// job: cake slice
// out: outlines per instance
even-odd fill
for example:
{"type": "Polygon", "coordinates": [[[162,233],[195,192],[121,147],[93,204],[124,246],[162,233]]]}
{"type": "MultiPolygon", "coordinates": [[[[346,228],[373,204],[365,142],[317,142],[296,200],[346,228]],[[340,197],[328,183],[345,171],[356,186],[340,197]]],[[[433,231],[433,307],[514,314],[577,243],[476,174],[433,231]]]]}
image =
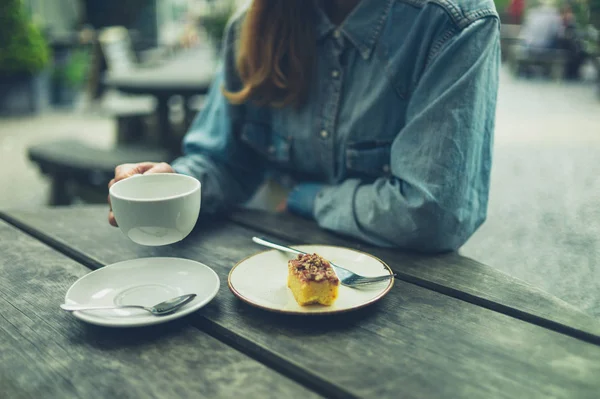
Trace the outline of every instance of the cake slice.
{"type": "Polygon", "coordinates": [[[328,261],[316,254],[308,254],[304,255],[298,255],[297,259],[288,261],[288,286],[291,290],[297,303],[302,306],[313,304],[319,304],[329,306],[335,301],[338,295],[338,289],[340,282],[328,261]]]}

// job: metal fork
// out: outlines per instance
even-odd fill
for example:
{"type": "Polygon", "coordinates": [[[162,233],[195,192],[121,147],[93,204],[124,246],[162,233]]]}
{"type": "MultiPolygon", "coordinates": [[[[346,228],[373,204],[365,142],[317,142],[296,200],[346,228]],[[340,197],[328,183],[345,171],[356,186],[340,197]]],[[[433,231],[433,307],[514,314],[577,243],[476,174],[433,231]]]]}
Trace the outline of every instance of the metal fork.
{"type": "MultiPolygon", "coordinates": [[[[385,281],[396,276],[396,274],[390,274],[381,276],[371,277],[362,276],[335,264],[330,261],[329,262],[342,284],[349,287],[356,287],[369,284],[385,281]]],[[[255,243],[278,250],[295,254],[307,254],[306,252],[300,251],[281,244],[277,243],[258,237],[253,237],[252,239],[255,243]]]]}

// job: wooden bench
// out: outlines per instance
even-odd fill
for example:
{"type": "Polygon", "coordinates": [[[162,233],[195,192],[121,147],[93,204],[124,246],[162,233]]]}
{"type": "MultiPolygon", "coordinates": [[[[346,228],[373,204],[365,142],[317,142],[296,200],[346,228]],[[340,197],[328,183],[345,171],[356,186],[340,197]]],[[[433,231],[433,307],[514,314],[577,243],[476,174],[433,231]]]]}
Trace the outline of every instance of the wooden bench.
{"type": "Polygon", "coordinates": [[[525,47],[520,44],[513,44],[509,49],[507,60],[512,73],[518,76],[529,67],[534,66],[540,67],[547,71],[552,78],[556,80],[561,80],[564,76],[568,56],[566,50],[553,49],[534,51],[528,51],[525,47]]]}
{"type": "Polygon", "coordinates": [[[600,55],[591,58],[596,68],[596,95],[600,101],[600,55]]]}
{"type": "Polygon", "coordinates": [[[500,33],[501,53],[502,61],[507,61],[509,53],[511,47],[519,42],[519,36],[521,28],[521,25],[515,24],[506,24],[502,23],[500,29],[500,33]]]}
{"type": "Polygon", "coordinates": [[[600,55],[599,55],[595,57],[594,56],[593,60],[597,75],[596,82],[596,94],[599,100],[600,100],[600,55]]]}
{"type": "Polygon", "coordinates": [[[124,163],[133,163],[146,161],[169,162],[174,157],[165,150],[135,146],[119,146],[109,149],[96,148],[75,140],[64,140],[48,143],[42,143],[28,148],[29,159],[38,165],[42,173],[50,177],[51,181],[51,189],[49,201],[49,205],[68,205],[73,203],[75,199],[88,195],[98,199],[86,202],[106,201],[108,183],[114,176],[115,167],[124,163]]]}

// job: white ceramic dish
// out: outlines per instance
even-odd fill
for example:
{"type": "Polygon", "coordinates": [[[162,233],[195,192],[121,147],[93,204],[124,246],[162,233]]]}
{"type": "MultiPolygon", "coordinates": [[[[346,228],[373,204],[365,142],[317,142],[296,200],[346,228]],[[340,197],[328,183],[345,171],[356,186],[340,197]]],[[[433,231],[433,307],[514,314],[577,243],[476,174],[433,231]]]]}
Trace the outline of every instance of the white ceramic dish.
{"type": "Polygon", "coordinates": [[[115,263],[92,272],[80,278],[70,287],[65,297],[65,303],[70,304],[99,306],[124,305],[130,304],[152,306],[170,298],[191,293],[198,294],[193,300],[172,314],[163,316],[155,316],[146,311],[139,309],[98,310],[90,311],[76,311],[71,313],[77,318],[92,324],[113,327],[123,327],[144,326],[162,323],[185,316],[208,304],[217,295],[220,284],[219,278],[213,270],[204,264],[186,259],[166,258],[142,258],[115,263]]]}
{"type": "MultiPolygon", "coordinates": [[[[393,286],[394,279],[366,286],[362,288],[351,288],[340,285],[338,299],[330,306],[313,305],[307,306],[301,306],[297,304],[291,291],[287,286],[287,276],[288,272],[287,263],[294,255],[275,250],[270,250],[256,254],[243,260],[234,266],[230,272],[228,282],[230,290],[240,299],[256,307],[276,312],[294,314],[327,314],[344,312],[361,308],[375,302],[383,297],[393,286]]],[[[366,276],[376,276],[388,273],[393,274],[389,266],[377,258],[365,253],[346,248],[320,245],[305,245],[293,247],[308,253],[316,253],[333,262],[356,273],[366,276]]]]}

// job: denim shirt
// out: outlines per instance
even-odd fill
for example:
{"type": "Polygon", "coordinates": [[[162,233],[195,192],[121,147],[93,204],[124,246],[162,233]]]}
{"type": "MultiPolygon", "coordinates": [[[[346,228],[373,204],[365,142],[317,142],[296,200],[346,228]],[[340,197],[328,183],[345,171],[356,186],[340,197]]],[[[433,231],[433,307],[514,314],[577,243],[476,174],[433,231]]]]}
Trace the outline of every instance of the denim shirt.
{"type": "Polygon", "coordinates": [[[222,63],[203,109],[196,118],[184,140],[184,155],[172,164],[176,172],[196,176],[202,183],[202,213],[222,212],[246,201],[263,181],[266,175],[274,171],[292,178],[295,184],[288,198],[288,210],[315,220],[323,228],[377,245],[429,252],[457,250],[486,219],[500,58],[499,21],[492,0],[362,0],[340,27],[333,26],[320,9],[316,31],[317,65],[307,104],[300,109],[263,107],[251,104],[231,105],[222,94],[221,87],[236,91],[242,87],[235,65],[236,46],[242,15],[230,21],[224,40],[222,63]]]}

